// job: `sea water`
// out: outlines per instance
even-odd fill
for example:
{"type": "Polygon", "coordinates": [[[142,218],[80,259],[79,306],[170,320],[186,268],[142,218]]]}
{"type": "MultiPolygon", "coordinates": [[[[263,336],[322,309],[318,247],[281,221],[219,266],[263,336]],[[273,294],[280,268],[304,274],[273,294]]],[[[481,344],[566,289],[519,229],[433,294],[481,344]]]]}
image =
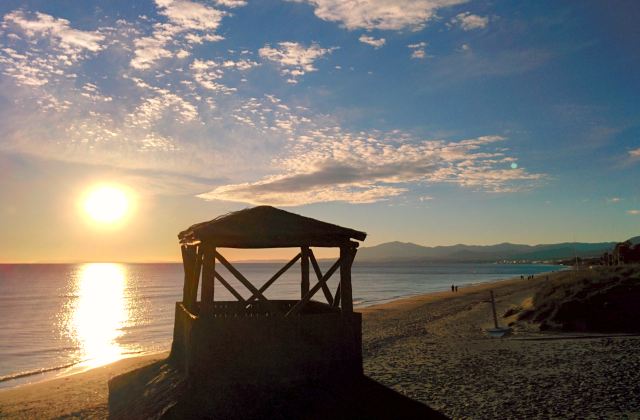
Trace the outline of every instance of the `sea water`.
{"type": "MultiPolygon", "coordinates": [[[[129,356],[168,350],[172,339],[175,302],[182,299],[183,271],[181,264],[146,264],[88,263],[84,264],[0,264],[0,388],[11,387],[109,363],[129,356]]],[[[375,264],[355,263],[352,275],[354,306],[359,307],[385,302],[407,296],[450,289],[452,283],[460,286],[523,275],[528,276],[561,269],[561,266],[513,264],[375,264]]],[[[288,299],[300,298],[300,266],[295,265],[271,286],[265,294],[267,298],[288,299]]],[[[283,263],[236,263],[236,267],[258,287],[282,267],[283,263]]],[[[221,275],[246,298],[251,294],[223,268],[221,275]]],[[[233,296],[217,282],[215,290],[215,300],[234,300],[233,296]]],[[[338,280],[337,272],[328,284],[334,291],[338,280]]],[[[320,262],[323,272],[329,268],[330,262],[320,262]]],[[[318,293],[313,299],[324,300],[323,293],[318,293]]]]}

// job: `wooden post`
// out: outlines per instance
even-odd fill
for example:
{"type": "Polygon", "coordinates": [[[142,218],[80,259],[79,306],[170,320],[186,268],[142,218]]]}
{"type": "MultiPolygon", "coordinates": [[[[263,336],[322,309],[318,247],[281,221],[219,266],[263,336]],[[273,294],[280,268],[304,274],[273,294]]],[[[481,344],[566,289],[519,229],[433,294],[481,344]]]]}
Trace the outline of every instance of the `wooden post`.
{"type": "Polygon", "coordinates": [[[301,247],[301,299],[309,293],[310,284],[309,281],[309,247],[301,247]]]}
{"type": "Polygon", "coordinates": [[[182,301],[186,308],[191,309],[193,303],[189,301],[191,296],[190,289],[192,284],[192,280],[193,272],[196,256],[195,248],[190,246],[182,245],[181,250],[183,263],[184,277],[183,293],[183,297],[182,301]]]}
{"type": "Polygon", "coordinates": [[[497,330],[498,327],[498,323],[495,305],[495,302],[493,290],[490,290],[490,293],[492,308],[493,317],[494,321],[494,325],[497,330]]]}
{"type": "Polygon", "coordinates": [[[197,299],[197,294],[201,271],[203,258],[203,250],[202,246],[197,246],[197,251],[195,246],[194,248],[195,258],[193,259],[192,266],[193,267],[190,280],[188,289],[189,295],[188,299],[189,305],[187,308],[193,313],[197,299]]]}
{"type": "Polygon", "coordinates": [[[352,291],[351,278],[351,267],[355,256],[356,250],[355,248],[348,246],[341,246],[340,249],[340,296],[342,313],[352,313],[353,311],[352,291]]]}
{"type": "Polygon", "coordinates": [[[211,313],[213,308],[214,296],[215,266],[215,248],[205,246],[203,257],[203,270],[202,275],[201,298],[201,313],[211,313]]]}

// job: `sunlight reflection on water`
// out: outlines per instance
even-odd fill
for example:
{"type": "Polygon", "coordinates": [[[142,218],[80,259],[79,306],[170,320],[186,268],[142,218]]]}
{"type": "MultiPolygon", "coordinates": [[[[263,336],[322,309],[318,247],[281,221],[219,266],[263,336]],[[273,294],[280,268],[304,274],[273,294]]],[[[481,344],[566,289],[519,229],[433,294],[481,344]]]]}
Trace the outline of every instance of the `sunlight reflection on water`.
{"type": "Polygon", "coordinates": [[[82,265],[76,274],[73,294],[77,297],[71,304],[67,313],[66,332],[76,343],[80,350],[79,357],[85,367],[97,367],[115,361],[123,357],[125,350],[117,341],[123,334],[123,328],[128,324],[131,315],[126,303],[125,294],[127,279],[127,267],[121,264],[109,263],[92,263],[82,265]]]}

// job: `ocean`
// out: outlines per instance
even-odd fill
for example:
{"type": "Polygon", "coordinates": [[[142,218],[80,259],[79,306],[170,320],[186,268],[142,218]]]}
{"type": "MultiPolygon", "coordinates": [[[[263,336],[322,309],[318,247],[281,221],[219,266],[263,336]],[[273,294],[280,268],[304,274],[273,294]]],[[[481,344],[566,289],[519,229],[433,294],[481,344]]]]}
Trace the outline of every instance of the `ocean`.
{"type": "MultiPolygon", "coordinates": [[[[147,264],[87,263],[83,264],[0,264],[0,388],[11,387],[106,364],[126,357],[170,349],[171,345],[175,302],[181,300],[183,281],[182,264],[147,264]]],[[[447,290],[453,284],[461,286],[517,276],[560,270],[562,266],[514,264],[359,264],[355,262],[352,276],[354,304],[358,308],[417,294],[447,290]]],[[[267,298],[299,299],[299,268],[295,265],[266,291],[267,298]]],[[[258,287],[285,264],[281,263],[236,263],[236,267],[258,287]]],[[[222,268],[221,275],[246,297],[250,294],[222,268]]],[[[218,282],[215,291],[216,300],[235,300],[218,282]]],[[[333,291],[337,283],[337,274],[328,282],[333,291]]],[[[320,262],[323,273],[331,263],[320,262]]],[[[322,292],[313,298],[323,300],[322,292]]],[[[311,272],[311,285],[315,281],[311,272]]]]}

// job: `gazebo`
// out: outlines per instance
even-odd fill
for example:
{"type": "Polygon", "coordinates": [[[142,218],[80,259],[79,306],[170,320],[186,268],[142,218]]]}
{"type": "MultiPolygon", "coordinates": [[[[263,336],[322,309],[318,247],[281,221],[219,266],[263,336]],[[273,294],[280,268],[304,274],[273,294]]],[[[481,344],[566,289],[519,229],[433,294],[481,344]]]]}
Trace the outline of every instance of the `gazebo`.
{"type": "Polygon", "coordinates": [[[114,419],[147,418],[167,419],[202,418],[245,419],[250,418],[309,419],[325,418],[342,419],[362,418],[373,419],[403,418],[410,419],[439,419],[444,417],[424,405],[383,386],[363,374],[362,355],[361,315],[352,311],[351,268],[359,241],[365,240],[365,233],[312,219],[267,206],[261,206],[232,213],[207,222],[194,225],[179,234],[185,275],[182,301],[176,303],[174,334],[170,357],[115,377],[109,381],[109,418],[114,419]],[[296,248],[296,255],[261,286],[256,287],[223,256],[224,248],[270,248],[296,248]],[[268,299],[264,294],[283,274],[299,262],[300,270],[300,299],[284,300],[268,299]],[[339,258],[323,273],[312,248],[335,247],[340,249],[339,258]],[[214,299],[216,282],[236,300],[226,301],[214,299]],[[332,291],[326,281],[339,270],[339,281],[332,291]],[[218,264],[226,268],[224,279],[218,264]],[[310,271],[317,279],[310,282],[310,271]]]}
{"type": "Polygon", "coordinates": [[[243,384],[268,384],[315,380],[329,377],[362,375],[361,314],[353,312],[351,269],[359,242],[366,238],[366,233],[305,217],[269,206],[260,206],[231,213],[206,222],[195,224],[178,235],[182,253],[184,272],[183,300],[176,303],[174,333],[170,360],[185,372],[190,383],[243,384]],[[223,256],[223,248],[295,248],[297,254],[262,285],[255,285],[223,256]],[[300,298],[293,300],[271,300],[264,293],[288,270],[300,262],[300,298]],[[323,273],[313,251],[314,247],[339,247],[339,258],[323,273]],[[215,282],[228,290],[235,300],[215,300],[215,282]],[[235,288],[221,273],[218,264],[224,267],[237,280],[235,288]],[[339,282],[332,292],[328,280],[339,271],[339,282]],[[310,282],[311,270],[317,279],[310,282]],[[312,298],[323,295],[324,302],[312,298]],[[247,290],[238,290],[239,284],[247,290]]]}

